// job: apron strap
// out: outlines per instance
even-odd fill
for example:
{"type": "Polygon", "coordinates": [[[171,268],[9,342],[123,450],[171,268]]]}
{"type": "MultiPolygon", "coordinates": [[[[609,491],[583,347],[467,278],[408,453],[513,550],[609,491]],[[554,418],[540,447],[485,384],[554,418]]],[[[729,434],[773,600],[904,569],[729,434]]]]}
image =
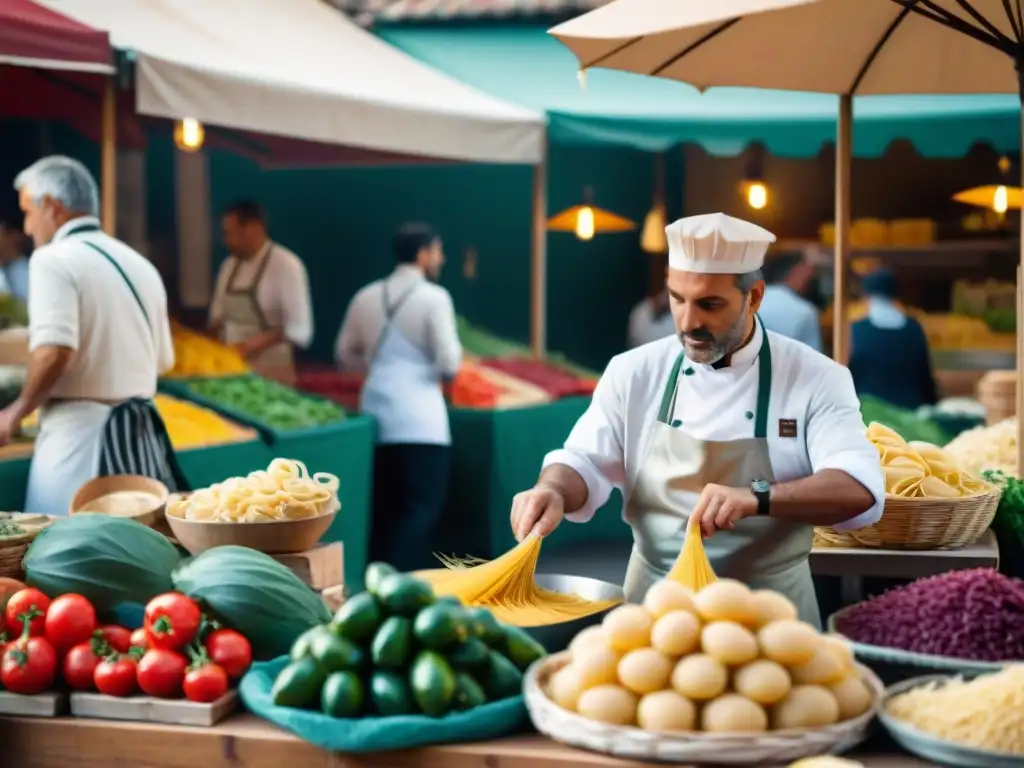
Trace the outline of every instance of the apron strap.
{"type": "Polygon", "coordinates": [[[386,280],[383,285],[382,298],[385,321],[369,361],[371,365],[376,360],[385,337],[389,331],[395,319],[403,306],[420,285],[419,281],[415,283],[401,295],[394,305],[389,305],[388,296],[388,288],[386,280]]]}
{"type": "Polygon", "coordinates": [[[117,271],[132,294],[146,322],[152,331],[152,324],[147,311],[135,287],[121,266],[111,255],[97,245],[91,242],[83,241],[83,243],[97,252],[107,260],[117,271]]]}
{"type": "MultiPolygon", "coordinates": [[[[754,438],[766,438],[771,394],[772,373],[771,352],[766,329],[760,317],[756,315],[756,322],[760,325],[762,332],[762,341],[758,356],[758,388],[755,415],[754,438]]],[[[685,361],[685,352],[680,352],[674,364],[664,390],[658,416],[658,422],[668,424],[674,408],[678,392],[678,382],[680,370],[685,361]]]]}

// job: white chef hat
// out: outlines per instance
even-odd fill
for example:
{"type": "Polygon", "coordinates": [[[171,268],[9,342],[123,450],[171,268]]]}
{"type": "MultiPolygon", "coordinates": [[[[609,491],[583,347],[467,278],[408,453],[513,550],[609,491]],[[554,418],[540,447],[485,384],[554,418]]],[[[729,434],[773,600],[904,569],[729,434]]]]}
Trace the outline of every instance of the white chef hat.
{"type": "Polygon", "coordinates": [[[720,213],[684,217],[665,227],[669,250],[669,268],[705,274],[745,274],[762,268],[768,247],[777,239],[772,233],[752,223],[720,213]]]}

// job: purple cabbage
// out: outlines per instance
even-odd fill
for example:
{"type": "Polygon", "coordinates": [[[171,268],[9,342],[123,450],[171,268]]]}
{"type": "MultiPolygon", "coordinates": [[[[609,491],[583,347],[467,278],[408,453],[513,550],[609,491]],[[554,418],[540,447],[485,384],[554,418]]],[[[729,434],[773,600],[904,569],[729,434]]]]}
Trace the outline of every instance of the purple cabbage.
{"type": "Polygon", "coordinates": [[[988,662],[1024,661],[1024,582],[1006,577],[992,569],[973,569],[947,573],[915,581],[908,585],[892,589],[874,598],[847,609],[835,624],[839,632],[855,642],[925,654],[988,662]]]}

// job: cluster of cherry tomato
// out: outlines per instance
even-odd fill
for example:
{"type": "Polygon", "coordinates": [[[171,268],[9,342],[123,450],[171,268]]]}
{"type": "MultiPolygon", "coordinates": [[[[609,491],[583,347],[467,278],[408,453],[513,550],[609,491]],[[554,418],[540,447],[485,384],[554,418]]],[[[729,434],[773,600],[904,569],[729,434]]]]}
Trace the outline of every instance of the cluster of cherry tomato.
{"type": "Polygon", "coordinates": [[[225,694],[233,681],[241,677],[251,665],[252,653],[248,640],[236,631],[220,627],[206,618],[197,604],[187,596],[172,592],[156,596],[145,606],[143,627],[132,631],[117,625],[100,625],[93,605],[82,595],[67,594],[52,600],[36,588],[25,588],[13,594],[0,614],[0,687],[17,694],[32,695],[52,690],[61,678],[71,690],[95,692],[125,698],[139,693],[162,698],[184,698],[198,702],[213,702],[225,694]]]}

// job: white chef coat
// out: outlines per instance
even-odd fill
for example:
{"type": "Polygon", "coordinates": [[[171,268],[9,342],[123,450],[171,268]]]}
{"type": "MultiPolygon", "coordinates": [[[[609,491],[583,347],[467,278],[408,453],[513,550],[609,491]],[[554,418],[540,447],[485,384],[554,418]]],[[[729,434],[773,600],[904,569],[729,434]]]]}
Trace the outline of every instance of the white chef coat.
{"type": "MultiPolygon", "coordinates": [[[[858,516],[834,527],[838,530],[859,529],[880,520],[884,503],[884,480],[877,452],[868,440],[849,370],[805,345],[769,331],[773,371],[768,428],[769,451],[776,482],[782,483],[802,478],[825,469],[843,470],[864,485],[876,500],[873,506],[858,516]],[[796,421],[798,438],[780,437],[780,420],[796,421]]],[[[588,500],[582,508],[565,516],[572,522],[586,522],[608,499],[613,488],[619,488],[627,500],[645,456],[648,439],[657,417],[665,384],[681,347],[675,336],[631,350],[612,359],[597,386],[590,406],[573,428],[563,448],[547,454],[543,466],[560,463],[580,473],[588,488],[588,500]]],[[[763,333],[757,325],[751,342],[733,354],[730,366],[716,370],[712,366],[687,363],[682,372],[673,420],[681,422],[679,427],[701,440],[725,441],[751,437],[757,396],[758,368],[755,364],[763,333]]]]}
{"type": "Polygon", "coordinates": [[[68,368],[52,390],[52,398],[118,401],[136,397],[153,397],[158,375],[174,367],[174,350],[168,315],[167,298],[162,278],[152,263],[126,244],[99,231],[66,237],[67,233],[89,224],[99,226],[95,217],[79,217],[57,230],[50,243],[36,250],[30,260],[29,300],[29,350],[46,345],[65,346],[77,351],[68,368]],[[93,241],[116,261],[134,287],[149,317],[148,323],[121,275],[104,257],[85,244],[93,241]]]}
{"type": "Polygon", "coordinates": [[[785,284],[767,285],[758,313],[768,330],[801,342],[818,351],[822,349],[821,329],[818,311],[812,303],[800,296],[785,284]]]}
{"type": "Polygon", "coordinates": [[[630,313],[628,327],[628,343],[630,347],[636,347],[669,336],[677,335],[673,317],[670,311],[667,311],[655,319],[653,303],[650,298],[643,298],[630,313]]]}
{"type": "Polygon", "coordinates": [[[392,320],[395,326],[408,341],[425,351],[436,366],[438,376],[449,379],[458,372],[462,358],[462,347],[458,336],[454,306],[449,292],[441,286],[429,281],[415,265],[398,265],[388,278],[371,283],[356,293],[349,306],[335,343],[335,356],[342,369],[359,372],[367,371],[387,322],[384,309],[384,290],[387,285],[388,300],[393,305],[415,287],[392,320]]]}
{"type": "Polygon", "coordinates": [[[289,249],[269,240],[254,257],[245,260],[230,255],[220,266],[209,314],[212,325],[223,321],[223,297],[228,290],[242,291],[250,289],[254,280],[260,275],[263,259],[270,258],[256,291],[256,299],[270,327],[281,328],[286,340],[299,348],[307,348],[313,340],[314,327],[307,271],[301,259],[289,249]]]}

